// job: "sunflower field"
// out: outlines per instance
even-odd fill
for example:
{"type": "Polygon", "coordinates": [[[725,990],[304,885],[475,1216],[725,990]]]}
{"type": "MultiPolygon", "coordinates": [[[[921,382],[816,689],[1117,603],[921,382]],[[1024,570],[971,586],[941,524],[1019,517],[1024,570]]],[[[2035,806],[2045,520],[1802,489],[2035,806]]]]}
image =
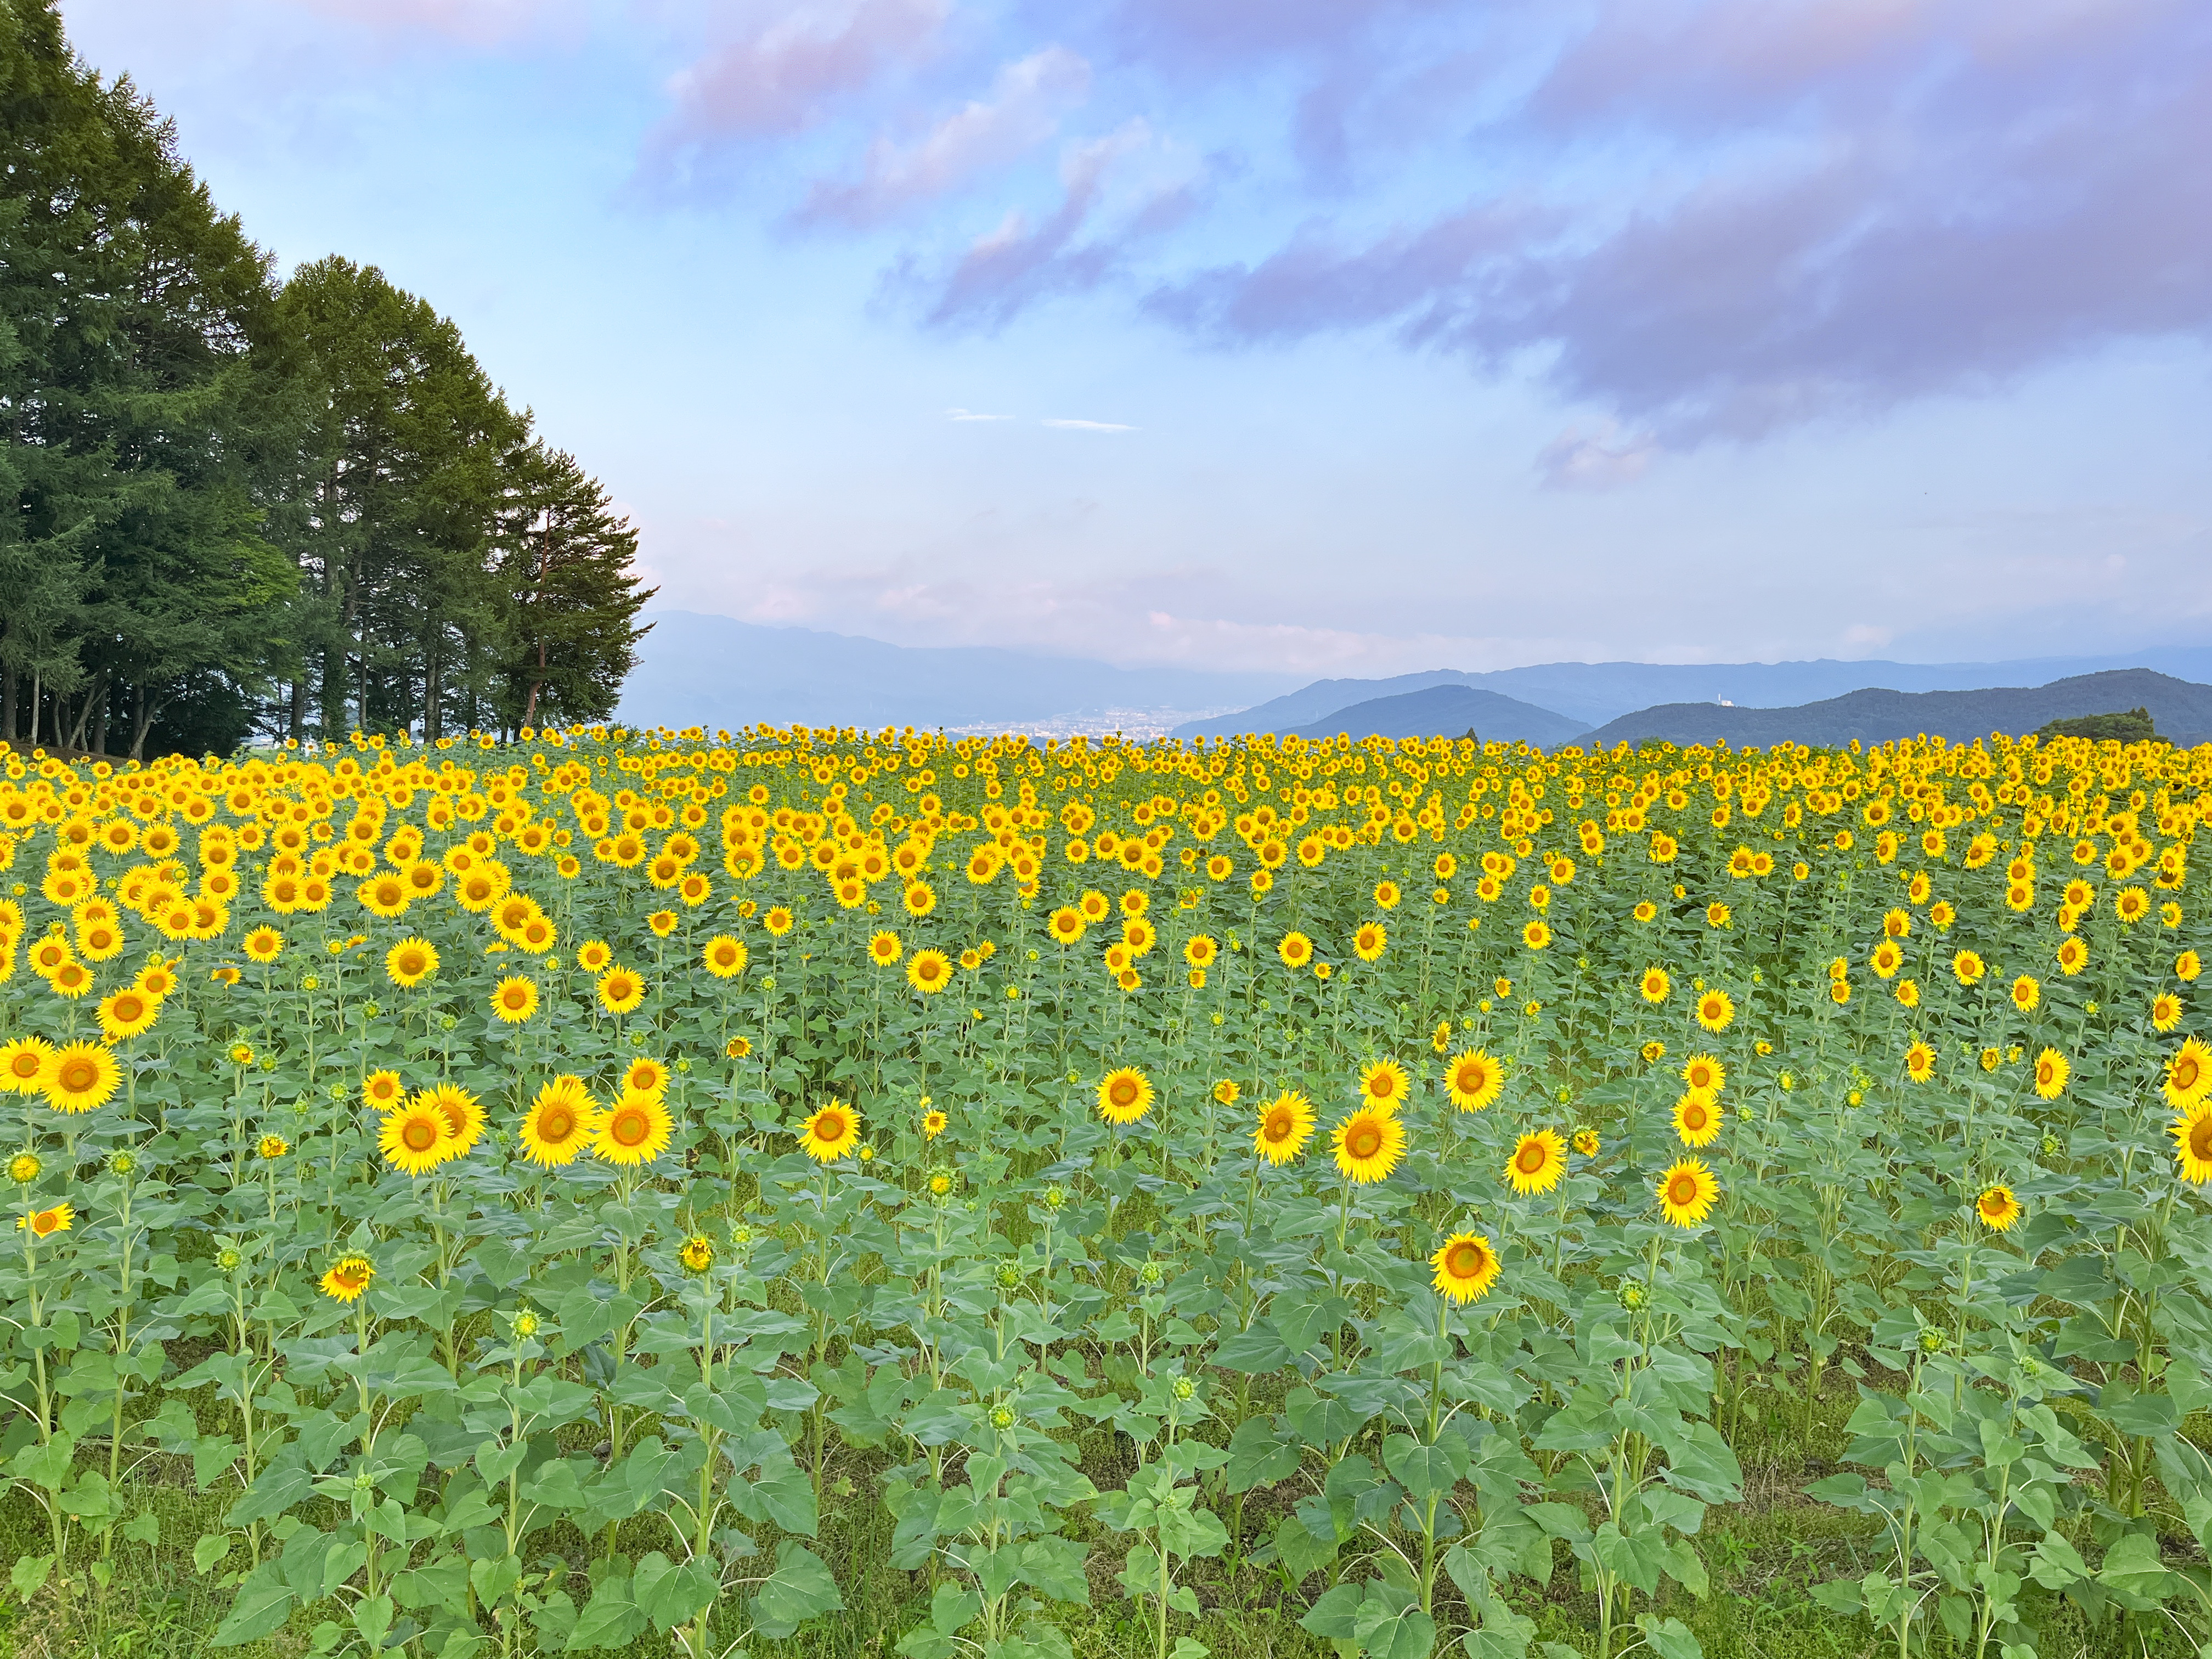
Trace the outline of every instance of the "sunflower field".
{"type": "Polygon", "coordinates": [[[1553,753],[1471,740],[1127,744],[828,730],[629,732],[596,726],[416,745],[379,739],[138,768],[9,755],[0,802],[0,1103],[13,1230],[0,1235],[0,1644],[44,1650],[485,1658],[577,1651],[977,1659],[1586,1656],[2212,1654],[2212,1066],[2196,1000],[2204,908],[2188,863],[2212,752],[2078,740],[1553,753]]]}

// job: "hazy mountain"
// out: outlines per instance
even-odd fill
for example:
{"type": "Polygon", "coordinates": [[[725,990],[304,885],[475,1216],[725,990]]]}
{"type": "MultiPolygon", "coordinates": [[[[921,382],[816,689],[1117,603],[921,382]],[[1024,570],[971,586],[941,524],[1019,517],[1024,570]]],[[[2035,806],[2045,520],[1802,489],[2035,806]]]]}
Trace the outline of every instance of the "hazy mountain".
{"type": "Polygon", "coordinates": [[[1471,729],[1485,740],[1526,741],[1547,746],[1569,742],[1583,730],[1582,722],[1487,690],[1455,684],[1444,684],[1358,702],[1295,731],[1306,738],[1330,738],[1344,732],[1357,739],[1375,734],[1389,738],[1462,736],[1471,729]]]}
{"type": "Polygon", "coordinates": [[[1095,661],[1044,657],[986,647],[916,648],[810,629],[758,626],[718,616],[667,610],[650,615],[653,628],[640,643],[640,660],[624,687],[618,718],[629,724],[734,729],[750,723],[940,726],[999,725],[1013,731],[1089,710],[1197,711],[1237,706],[1281,690],[1296,681],[1292,675],[1159,669],[1127,670],[1095,661]]]}
{"type": "Polygon", "coordinates": [[[2146,667],[2190,680],[2212,682],[2212,647],[2168,647],[2113,655],[1929,665],[1824,659],[1796,662],[1694,665],[1557,663],[1485,672],[1441,670],[1387,679],[1322,680],[1237,714],[1190,720],[1173,729],[1176,737],[1290,730],[1326,721],[1326,716],[1354,703],[1446,683],[1490,690],[1595,726],[1655,704],[1724,700],[1765,708],[1795,706],[1875,685],[1907,692],[2044,685],[2058,678],[2116,669],[2146,667]]]}
{"type": "Polygon", "coordinates": [[[1587,746],[1658,739],[1682,744],[1772,744],[1784,741],[1837,746],[1855,738],[1869,744],[1923,734],[1967,742],[1997,732],[2025,735],[2050,720],[2143,708],[2150,713],[2160,736],[2185,745],[2212,739],[2212,687],[2137,668],[2065,678],[2044,685],[1914,693],[1870,688],[1793,708],[1728,708],[1708,702],[1662,704],[1613,720],[1581,739],[1587,746]]]}

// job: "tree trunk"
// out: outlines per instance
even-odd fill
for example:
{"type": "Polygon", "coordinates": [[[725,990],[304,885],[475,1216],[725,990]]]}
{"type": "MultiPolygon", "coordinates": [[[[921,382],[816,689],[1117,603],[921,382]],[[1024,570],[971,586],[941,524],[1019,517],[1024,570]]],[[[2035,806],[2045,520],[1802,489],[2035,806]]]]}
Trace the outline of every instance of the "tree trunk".
{"type": "Polygon", "coordinates": [[[0,739],[12,744],[17,733],[17,702],[18,675],[11,666],[0,664],[0,739]]]}
{"type": "Polygon", "coordinates": [[[133,738],[130,751],[130,759],[143,761],[144,742],[152,724],[162,705],[162,700],[149,697],[146,687],[142,684],[136,690],[136,712],[133,722],[133,738]]]}
{"type": "Polygon", "coordinates": [[[32,688],[29,703],[30,722],[29,737],[30,747],[39,747],[42,693],[42,667],[34,665],[32,679],[32,688]]]}
{"type": "Polygon", "coordinates": [[[112,701],[112,689],[103,686],[95,708],[91,744],[93,750],[104,757],[106,752],[106,734],[112,701]]]}

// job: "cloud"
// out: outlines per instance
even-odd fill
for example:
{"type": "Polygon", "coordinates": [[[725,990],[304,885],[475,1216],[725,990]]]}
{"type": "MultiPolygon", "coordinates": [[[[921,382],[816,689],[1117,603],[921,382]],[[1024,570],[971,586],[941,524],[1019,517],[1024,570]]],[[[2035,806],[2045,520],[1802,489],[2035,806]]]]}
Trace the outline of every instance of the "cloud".
{"type": "Polygon", "coordinates": [[[879,136],[871,145],[859,178],[842,182],[817,180],[795,216],[802,223],[869,227],[958,187],[981,171],[1003,164],[1053,136],[1061,111],[1080,102],[1090,87],[1091,68],[1082,58],[1056,45],[1002,67],[988,97],[969,102],[910,144],[902,146],[879,136]]]}
{"type": "Polygon", "coordinates": [[[1132,425],[1073,418],[1048,418],[1040,422],[1048,428],[1107,433],[1122,433],[1139,429],[1132,425]]]}
{"type": "Polygon", "coordinates": [[[933,45],[946,17],[949,0],[854,0],[839,7],[816,3],[788,4],[765,23],[724,44],[672,76],[667,88],[675,106],[648,148],[661,158],[690,147],[787,137],[815,125],[834,106],[871,87],[896,64],[921,55],[933,45]]]}
{"type": "Polygon", "coordinates": [[[1624,434],[1609,422],[1593,433],[1572,427],[1555,438],[1539,455],[1535,470],[1547,487],[1569,490],[1599,491],[1622,487],[1640,478],[1662,453],[1657,441],[1648,434],[1624,434]]]}
{"type": "Polygon", "coordinates": [[[996,329],[1043,298],[1093,289],[1123,262],[1126,243],[1168,222],[1166,208],[1182,187],[1172,185],[1151,191],[1117,234],[1085,235],[1107,198],[1108,173],[1119,161],[1152,144],[1146,123],[1136,118],[1106,137],[1072,144],[1062,159],[1060,200],[1052,212],[1035,222],[1022,209],[1011,210],[993,230],[975,240],[945,274],[933,281],[922,276],[916,262],[908,259],[894,275],[903,285],[934,288],[923,315],[934,327],[996,329]]]}
{"type": "Polygon", "coordinates": [[[1810,418],[1875,414],[1911,398],[1995,390],[2045,365],[2122,338],[2212,331],[2212,14],[2184,0],[2037,0],[2000,12],[1960,0],[1717,0],[1655,6],[1609,3],[1523,100],[1477,129],[1476,149],[1498,185],[1424,221],[1374,232],[1310,222],[1268,255],[1218,264],[1154,287],[1147,308],[1218,343],[1257,343],[1382,325],[1408,346],[1456,352],[1486,372],[1530,365],[1560,394],[1645,427],[1671,443],[1757,435],[1810,418]],[[1610,146],[1614,171],[1577,164],[1610,146]]]}
{"type": "Polygon", "coordinates": [[[289,0],[297,8],[314,15],[359,25],[386,35],[430,35],[478,46],[493,46],[551,33],[572,36],[580,32],[588,21],[583,0],[289,0]]]}
{"type": "Polygon", "coordinates": [[[1001,422],[1012,419],[1010,416],[973,412],[961,407],[951,407],[945,411],[947,419],[956,422],[1001,422]]]}

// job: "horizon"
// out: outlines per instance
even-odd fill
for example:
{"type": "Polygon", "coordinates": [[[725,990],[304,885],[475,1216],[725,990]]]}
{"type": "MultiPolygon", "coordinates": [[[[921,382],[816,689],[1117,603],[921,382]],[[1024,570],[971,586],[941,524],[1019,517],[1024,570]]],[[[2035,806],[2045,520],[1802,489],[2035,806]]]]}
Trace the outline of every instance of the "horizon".
{"type": "Polygon", "coordinates": [[[673,605],[911,645],[988,645],[1133,663],[1347,677],[1561,660],[1988,660],[2123,650],[2203,637],[2212,617],[2212,485],[2201,445],[2212,392],[2212,210],[2197,158],[2212,146],[2212,15],[2178,0],[2094,8],[1828,0],[1460,11],[1418,0],[1279,7],[1110,0],[1048,10],[1012,0],[212,0],[187,12],[149,0],[64,0],[74,44],[106,76],[127,74],[176,124],[181,153],[283,271],[333,252],[374,266],[459,323],[490,376],[606,484],[643,532],[641,567],[673,605]]]}

